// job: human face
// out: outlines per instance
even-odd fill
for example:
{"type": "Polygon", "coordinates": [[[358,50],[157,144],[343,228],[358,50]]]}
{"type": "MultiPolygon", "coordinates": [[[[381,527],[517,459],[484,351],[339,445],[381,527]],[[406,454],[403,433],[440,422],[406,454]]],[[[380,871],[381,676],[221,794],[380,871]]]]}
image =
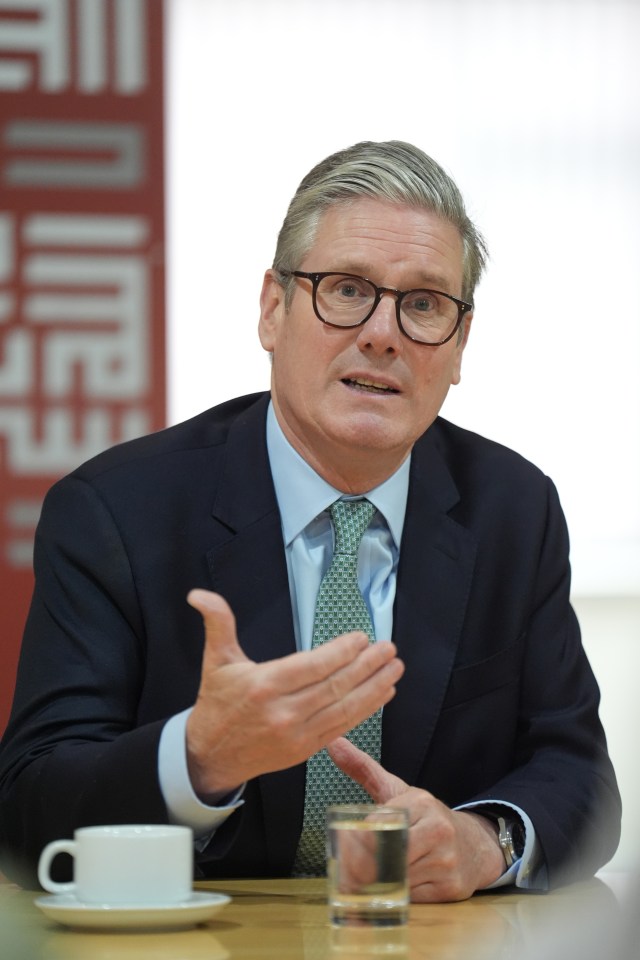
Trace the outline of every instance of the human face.
{"type": "MultiPolygon", "coordinates": [[[[263,347],[273,354],[271,393],[278,420],[290,443],[311,466],[337,488],[349,492],[365,492],[391,475],[408,455],[414,443],[436,418],[451,384],[459,383],[462,353],[466,343],[471,315],[467,315],[464,334],[436,347],[411,342],[397,327],[394,297],[384,296],[371,318],[362,326],[348,329],[331,327],[320,322],[313,312],[310,281],[299,278],[288,311],[285,306],[284,291],[271,270],[266,272],[261,299],[260,337],[263,347]]],[[[463,273],[461,235],[453,225],[425,210],[364,197],[352,203],[339,203],[329,208],[320,221],[313,246],[298,268],[305,271],[335,271],[363,275],[378,285],[402,290],[428,287],[461,297],[463,273]]]]}

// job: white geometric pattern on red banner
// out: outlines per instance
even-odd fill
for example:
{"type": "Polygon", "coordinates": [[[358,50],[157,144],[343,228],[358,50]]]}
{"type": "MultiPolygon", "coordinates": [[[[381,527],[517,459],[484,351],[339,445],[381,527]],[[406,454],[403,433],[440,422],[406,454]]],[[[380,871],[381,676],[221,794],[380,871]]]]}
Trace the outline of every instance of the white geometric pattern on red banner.
{"type": "Polygon", "coordinates": [[[165,425],[164,240],[164,49],[162,0],[0,0],[0,379],[0,589],[5,626],[0,653],[0,734],[6,719],[19,643],[33,582],[30,568],[34,533],[44,493],[58,477],[105,448],[165,425]]]}

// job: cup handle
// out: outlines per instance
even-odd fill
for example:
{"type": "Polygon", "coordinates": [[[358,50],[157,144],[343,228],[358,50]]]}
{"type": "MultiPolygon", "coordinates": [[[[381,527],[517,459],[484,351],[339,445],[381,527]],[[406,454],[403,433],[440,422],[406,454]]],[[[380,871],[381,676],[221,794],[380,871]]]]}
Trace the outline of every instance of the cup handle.
{"type": "Polygon", "coordinates": [[[67,853],[75,857],[76,845],[75,841],[67,840],[58,840],[50,843],[44,848],[40,856],[38,867],[38,879],[42,887],[49,892],[56,894],[73,893],[75,890],[75,883],[71,882],[59,883],[50,878],[50,867],[53,860],[59,853],[67,853]]]}

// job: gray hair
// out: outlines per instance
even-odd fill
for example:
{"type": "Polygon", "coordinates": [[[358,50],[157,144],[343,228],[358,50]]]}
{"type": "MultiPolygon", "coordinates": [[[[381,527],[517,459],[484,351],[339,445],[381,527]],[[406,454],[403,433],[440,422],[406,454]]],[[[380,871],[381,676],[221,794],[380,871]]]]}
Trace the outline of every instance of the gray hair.
{"type": "MultiPolygon", "coordinates": [[[[319,163],[302,180],[290,204],[279,234],[273,265],[274,271],[290,271],[298,269],[313,244],[322,215],[332,205],[369,197],[424,209],[436,214],[459,229],[463,245],[463,298],[472,301],[474,291],[486,264],[487,250],[483,237],[467,215],[462,195],[454,182],[435,161],[415,146],[401,141],[373,142],[365,141],[335,153],[319,163]]],[[[289,300],[292,293],[292,280],[284,284],[289,300]]]]}

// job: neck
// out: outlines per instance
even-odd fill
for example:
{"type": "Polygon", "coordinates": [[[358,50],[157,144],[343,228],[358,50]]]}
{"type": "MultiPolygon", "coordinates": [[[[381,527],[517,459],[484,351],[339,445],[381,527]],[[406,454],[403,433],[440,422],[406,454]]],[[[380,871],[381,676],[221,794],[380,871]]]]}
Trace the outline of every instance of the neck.
{"type": "Polygon", "coordinates": [[[274,408],[280,428],[288,441],[296,451],[323,480],[342,493],[350,495],[362,495],[377,487],[388,479],[395,473],[410,454],[410,449],[390,450],[371,449],[347,445],[343,447],[329,442],[317,445],[308,444],[290,429],[274,399],[274,408]]]}
{"type": "Polygon", "coordinates": [[[336,464],[325,458],[319,460],[299,449],[299,453],[324,480],[343,494],[356,495],[364,495],[390,478],[401,465],[406,456],[383,465],[379,461],[373,465],[370,458],[364,458],[361,463],[351,449],[345,452],[345,458],[349,458],[348,464],[341,458],[336,464]]]}

